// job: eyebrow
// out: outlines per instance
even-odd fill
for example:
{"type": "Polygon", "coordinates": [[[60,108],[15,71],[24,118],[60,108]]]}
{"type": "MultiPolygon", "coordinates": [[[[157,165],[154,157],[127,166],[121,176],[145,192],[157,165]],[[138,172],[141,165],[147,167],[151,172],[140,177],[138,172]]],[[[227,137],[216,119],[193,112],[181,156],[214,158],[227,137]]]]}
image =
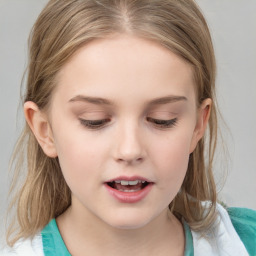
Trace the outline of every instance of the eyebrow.
{"type": "Polygon", "coordinates": [[[172,103],[180,101],[187,101],[187,98],[183,96],[179,96],[171,95],[172,96],[168,96],[154,99],[148,102],[149,105],[160,105],[165,104],[172,103]]]}
{"type": "Polygon", "coordinates": [[[79,101],[84,102],[88,102],[93,104],[102,105],[112,105],[111,101],[109,101],[109,100],[97,97],[91,97],[80,95],[78,95],[69,100],[69,102],[75,102],[79,101]]]}
{"type": "MultiPolygon", "coordinates": [[[[98,105],[115,105],[110,100],[98,97],[91,97],[82,95],[78,95],[69,100],[69,102],[78,102],[76,101],[86,102],[98,105]]],[[[173,95],[169,96],[158,98],[151,100],[146,104],[149,105],[162,105],[170,103],[172,103],[180,101],[187,101],[187,98],[183,96],[180,96],[173,95]]]]}

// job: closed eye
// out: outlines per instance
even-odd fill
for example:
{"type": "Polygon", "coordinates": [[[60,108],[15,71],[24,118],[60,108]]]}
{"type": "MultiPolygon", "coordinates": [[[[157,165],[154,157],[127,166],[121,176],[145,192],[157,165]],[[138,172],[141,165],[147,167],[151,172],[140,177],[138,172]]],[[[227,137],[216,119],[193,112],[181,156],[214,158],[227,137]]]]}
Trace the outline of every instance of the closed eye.
{"type": "Polygon", "coordinates": [[[87,120],[79,118],[80,121],[82,125],[90,129],[98,129],[104,126],[105,125],[109,122],[110,122],[110,119],[109,118],[105,119],[95,120],[87,120]]]}
{"type": "MultiPolygon", "coordinates": [[[[103,127],[109,122],[111,121],[108,117],[107,119],[93,120],[88,120],[80,118],[79,119],[82,125],[90,129],[99,129],[103,127]]],[[[170,128],[176,125],[177,121],[177,118],[172,119],[168,120],[156,119],[149,117],[145,118],[154,125],[160,128],[170,128]]]]}
{"type": "Polygon", "coordinates": [[[160,128],[170,128],[176,125],[178,120],[177,119],[177,118],[172,119],[168,120],[155,119],[150,117],[147,117],[147,121],[151,122],[152,123],[156,126],[160,128]]]}

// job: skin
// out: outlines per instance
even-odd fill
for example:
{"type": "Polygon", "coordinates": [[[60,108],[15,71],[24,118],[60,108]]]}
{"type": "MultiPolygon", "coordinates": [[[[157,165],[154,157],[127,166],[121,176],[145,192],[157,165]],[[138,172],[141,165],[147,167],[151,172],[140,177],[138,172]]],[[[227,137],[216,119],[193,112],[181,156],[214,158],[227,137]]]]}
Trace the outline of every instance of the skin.
{"type": "Polygon", "coordinates": [[[129,35],[119,35],[111,38],[96,40],[82,47],[63,67],[57,77],[58,83],[53,94],[49,113],[39,110],[35,103],[26,101],[24,108],[26,119],[45,153],[50,157],[58,156],[64,177],[72,193],[72,206],[56,220],[65,243],[72,255],[81,255],[85,252],[92,255],[172,255],[184,255],[185,240],[182,225],[168,210],[168,206],[178,192],[186,173],[189,156],[203,135],[210,115],[211,100],[207,99],[197,109],[195,87],[191,66],[178,56],[154,42],[129,35]],[[153,182],[153,187],[144,199],[135,203],[121,203],[110,195],[106,190],[104,183],[121,175],[129,177],[139,175],[153,182]],[[107,120],[104,125],[93,129],[79,120],[107,120]],[[172,120],[174,124],[169,127],[163,127],[154,120],[172,120]],[[108,104],[89,101],[84,97],[94,97],[106,99],[108,104]],[[170,101],[152,102],[156,99],[168,97],[170,101]]]}

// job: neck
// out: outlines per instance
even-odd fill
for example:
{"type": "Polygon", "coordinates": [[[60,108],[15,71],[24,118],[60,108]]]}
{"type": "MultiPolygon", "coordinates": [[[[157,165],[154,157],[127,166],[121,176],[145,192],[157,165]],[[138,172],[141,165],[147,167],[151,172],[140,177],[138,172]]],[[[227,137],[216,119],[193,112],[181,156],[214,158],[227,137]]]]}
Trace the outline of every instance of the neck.
{"type": "Polygon", "coordinates": [[[141,256],[148,255],[183,255],[185,245],[184,244],[184,232],[181,224],[174,215],[170,213],[168,209],[164,211],[152,221],[141,228],[131,229],[121,229],[113,227],[104,222],[89,212],[77,211],[72,206],[63,214],[57,218],[57,223],[64,241],[68,249],[72,255],[81,255],[85,250],[90,255],[110,255],[115,256],[120,255],[125,256],[136,255],[141,256]]]}

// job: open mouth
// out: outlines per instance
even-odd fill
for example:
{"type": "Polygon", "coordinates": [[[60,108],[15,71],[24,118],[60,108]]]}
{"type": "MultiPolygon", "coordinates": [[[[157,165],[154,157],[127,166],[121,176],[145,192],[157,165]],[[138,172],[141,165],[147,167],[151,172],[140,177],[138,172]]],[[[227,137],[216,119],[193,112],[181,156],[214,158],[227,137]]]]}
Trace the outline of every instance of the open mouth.
{"type": "Polygon", "coordinates": [[[119,191],[124,192],[136,192],[141,190],[148,186],[150,183],[146,181],[142,180],[134,180],[130,181],[126,180],[114,180],[116,181],[107,182],[106,184],[110,187],[119,191]]]}

